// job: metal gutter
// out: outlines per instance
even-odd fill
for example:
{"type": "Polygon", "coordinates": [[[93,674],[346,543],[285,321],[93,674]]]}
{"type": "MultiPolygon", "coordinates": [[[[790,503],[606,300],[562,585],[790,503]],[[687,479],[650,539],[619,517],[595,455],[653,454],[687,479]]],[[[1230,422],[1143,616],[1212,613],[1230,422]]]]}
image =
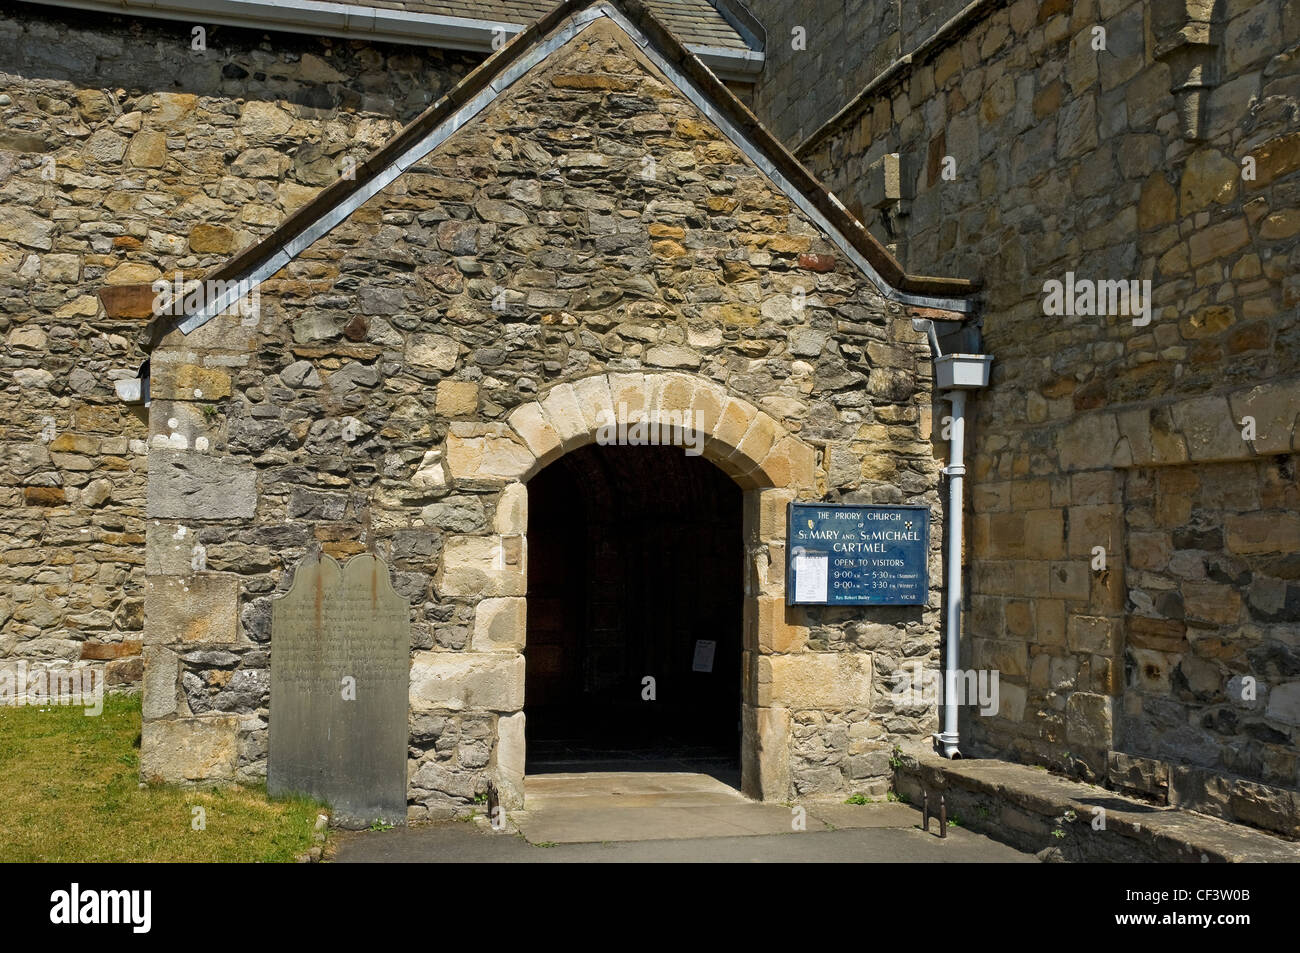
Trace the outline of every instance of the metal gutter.
{"type": "Polygon", "coordinates": [[[710,5],[723,17],[752,50],[766,51],[766,31],[762,24],[740,0],[709,0],[710,5]]]}
{"type": "MultiPolygon", "coordinates": [[[[358,5],[317,2],[313,0],[38,0],[21,0],[26,3],[127,16],[132,15],[182,21],[198,25],[219,25],[300,33],[479,52],[492,52],[525,28],[527,24],[416,13],[358,5]]],[[[723,79],[751,82],[763,68],[764,54],[753,50],[737,50],[700,45],[686,45],[723,79]]]]}

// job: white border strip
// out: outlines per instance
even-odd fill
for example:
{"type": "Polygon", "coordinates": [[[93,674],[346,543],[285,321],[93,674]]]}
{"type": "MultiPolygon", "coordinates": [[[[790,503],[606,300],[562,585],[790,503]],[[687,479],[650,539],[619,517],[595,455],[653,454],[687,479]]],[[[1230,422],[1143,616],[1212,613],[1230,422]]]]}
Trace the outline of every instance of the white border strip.
{"type": "Polygon", "coordinates": [[[608,17],[625,31],[669,80],[743,152],[803,213],[809,217],[872,282],[883,297],[908,305],[961,312],[971,312],[975,305],[967,299],[909,294],[894,288],[784,175],[682,74],[650,46],[648,39],[617,10],[602,3],[573,15],[559,30],[517,59],[486,87],[388,165],[292,239],[249,274],[236,280],[228,291],[177,325],[185,335],[191,332],[235,304],[246,293],[274,275],[409,168],[430,153],[486,108],[499,94],[598,19],[608,17]]]}

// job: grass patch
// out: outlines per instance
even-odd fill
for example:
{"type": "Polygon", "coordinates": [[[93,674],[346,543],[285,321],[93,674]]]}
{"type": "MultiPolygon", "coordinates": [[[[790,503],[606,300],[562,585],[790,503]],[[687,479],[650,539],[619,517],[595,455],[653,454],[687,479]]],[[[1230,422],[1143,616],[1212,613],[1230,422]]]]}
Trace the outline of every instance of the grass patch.
{"type": "Polygon", "coordinates": [[[264,787],[244,786],[206,790],[162,786],[139,789],[137,747],[141,721],[139,698],[107,695],[102,715],[88,718],[79,707],[0,707],[0,862],[288,862],[313,846],[312,833],[321,805],[308,799],[268,799],[264,787]],[[204,808],[206,830],[193,830],[194,807],[204,808]]]}

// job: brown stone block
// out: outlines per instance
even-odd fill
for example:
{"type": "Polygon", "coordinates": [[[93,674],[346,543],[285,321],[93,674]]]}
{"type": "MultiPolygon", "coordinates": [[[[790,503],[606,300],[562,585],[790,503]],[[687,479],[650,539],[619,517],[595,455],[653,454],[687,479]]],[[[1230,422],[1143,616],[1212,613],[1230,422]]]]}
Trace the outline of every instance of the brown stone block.
{"type": "Polygon", "coordinates": [[[778,423],[765,413],[758,411],[754,416],[750,426],[742,438],[731,456],[744,470],[752,470],[758,468],[778,441],[784,436],[784,432],[778,423]]]}
{"type": "Polygon", "coordinates": [[[1119,615],[1124,612],[1127,596],[1122,566],[1113,565],[1105,571],[1090,571],[1091,589],[1088,607],[1094,613],[1108,615],[1119,615]]]}
{"type": "Polygon", "coordinates": [[[1133,568],[1160,571],[1166,567],[1172,555],[1172,545],[1170,533],[1157,531],[1155,532],[1135,532],[1128,535],[1128,562],[1133,568]]]}
{"type": "Polygon", "coordinates": [[[987,536],[983,546],[978,545],[981,541],[977,535],[977,552],[981,550],[991,557],[1008,556],[1020,556],[1024,554],[1025,514],[1020,512],[1007,512],[990,514],[980,520],[985,523],[987,536]]]}
{"type": "Polygon", "coordinates": [[[636,89],[640,81],[637,76],[620,76],[594,72],[592,73],[559,73],[553,74],[550,81],[553,86],[563,89],[613,91],[618,92],[626,92],[636,89]]]}
{"type": "Polygon", "coordinates": [[[1034,641],[1041,645],[1064,646],[1066,642],[1065,606],[1064,600],[1052,599],[1038,599],[1033,603],[1034,613],[1034,641]]]}
{"type": "Polygon", "coordinates": [[[1193,232],[1189,239],[1189,261],[1192,267],[1197,267],[1210,261],[1228,256],[1246,246],[1251,241],[1245,218],[1235,217],[1193,232]]]}
{"type": "Polygon", "coordinates": [[[1012,564],[1015,588],[1006,593],[1033,598],[1047,597],[1053,593],[1050,574],[1051,564],[1043,561],[1018,561],[1012,564]]]}
{"type": "Polygon", "coordinates": [[[1123,688],[1122,661],[1120,657],[1106,657],[1094,655],[1090,659],[1090,690],[1100,694],[1113,696],[1119,694],[1123,688]]]}
{"type": "Polygon", "coordinates": [[[349,557],[366,551],[366,545],[355,540],[337,540],[339,541],[325,542],[322,546],[322,551],[338,560],[344,560],[349,557]]]}
{"type": "Polygon", "coordinates": [[[235,250],[236,244],[236,235],[234,231],[226,226],[206,224],[196,224],[191,231],[189,241],[191,250],[195,253],[228,254],[235,250]]]}
{"type": "Polygon", "coordinates": [[[1054,597],[1077,601],[1089,599],[1091,591],[1090,569],[1088,564],[1081,560],[1066,562],[1052,562],[1049,574],[1051,593],[1054,597]]]}
{"type": "Polygon", "coordinates": [[[438,383],[435,409],[438,415],[448,417],[471,416],[477,412],[479,386],[476,382],[445,379],[438,383]]]}
{"type": "Polygon", "coordinates": [[[816,486],[816,454],[814,448],[792,435],[781,438],[764,459],[759,469],[765,478],[765,484],[774,487],[787,487],[802,491],[812,491],[816,486]]]}
{"type": "Polygon", "coordinates": [[[107,661],[104,670],[105,684],[109,686],[135,686],[140,684],[143,678],[144,670],[143,658],[139,656],[107,661]]]}
{"type": "Polygon", "coordinates": [[[510,712],[521,710],[524,702],[525,661],[523,655],[512,652],[456,652],[427,651],[416,653],[412,660],[410,690],[411,708],[416,711],[459,710],[471,709],[510,712]]]}
{"type": "Polygon", "coordinates": [[[156,293],[149,283],[108,285],[98,290],[98,297],[108,318],[139,319],[152,318],[156,293]]]}
{"type": "Polygon", "coordinates": [[[446,539],[435,584],[439,596],[473,596],[480,597],[523,596],[526,591],[526,558],[520,537],[482,536],[451,536],[446,539]],[[517,546],[517,552],[511,551],[517,546]]]}
{"type": "Polygon", "coordinates": [[[711,435],[712,439],[720,443],[730,451],[734,451],[748,430],[757,412],[755,408],[746,402],[732,398],[723,409],[718,421],[711,435]]]}
{"type": "Polygon", "coordinates": [[[1026,510],[1038,508],[1045,508],[1051,506],[1051,485],[1049,480],[1039,478],[1035,479],[1013,481],[1009,484],[1010,492],[1010,505],[1017,510],[1026,510]]]}
{"type": "Polygon", "coordinates": [[[1069,555],[1092,559],[1094,547],[1100,546],[1105,550],[1108,559],[1116,558],[1122,550],[1123,540],[1122,508],[1117,504],[1088,505],[1069,507],[1069,555]]]}
{"type": "Polygon", "coordinates": [[[1270,184],[1275,180],[1300,168],[1300,132],[1292,132],[1264,142],[1253,148],[1249,153],[1256,159],[1256,178],[1244,184],[1248,190],[1257,190],[1270,184]]]}
{"type": "Polygon", "coordinates": [[[1024,538],[1023,553],[1026,557],[1034,559],[1047,559],[1058,558],[1065,555],[1063,511],[1059,509],[1028,510],[1024,515],[1024,538]]]}
{"type": "Polygon", "coordinates": [[[1189,645],[1186,639],[1186,625],[1182,621],[1138,616],[1128,616],[1127,621],[1127,644],[1135,648],[1147,649],[1169,654],[1180,654],[1188,650],[1189,645]]]}
{"type": "Polygon", "coordinates": [[[1199,479],[1195,471],[1189,468],[1179,467],[1160,471],[1158,479],[1155,512],[1157,526],[1174,528],[1182,526],[1190,517],[1193,501],[1199,486],[1199,479]]]}
{"type": "Polygon", "coordinates": [[[1066,737],[1070,744],[1094,750],[1110,750],[1113,742],[1112,708],[1113,700],[1108,696],[1075,691],[1068,697],[1066,708],[1066,737]]]}
{"type": "Polygon", "coordinates": [[[756,542],[782,542],[786,539],[788,506],[796,497],[796,492],[790,489],[775,488],[763,490],[758,490],[745,494],[744,502],[745,510],[745,524],[748,538],[756,542]]]}
{"type": "Polygon", "coordinates": [[[818,254],[801,254],[798,259],[800,268],[817,272],[829,272],[834,270],[836,266],[836,259],[834,255],[818,254]]]}
{"type": "Polygon", "coordinates": [[[120,642],[87,642],[82,644],[81,655],[82,660],[108,660],[124,658],[141,654],[143,643],[139,640],[124,640],[120,642]]]}
{"type": "Polygon", "coordinates": [[[1173,222],[1176,216],[1177,202],[1175,192],[1166,179],[1163,172],[1155,172],[1144,182],[1138,205],[1138,219],[1139,229],[1146,230],[1173,222]]]}
{"type": "Polygon", "coordinates": [[[1186,617],[1190,619],[1212,622],[1219,624],[1233,624],[1239,620],[1242,612],[1242,599],[1239,591],[1232,586],[1213,583],[1199,583],[1185,582],[1181,589],[1186,617]]]}
{"type": "Polygon", "coordinates": [[[1013,640],[974,638],[972,642],[972,653],[973,667],[980,670],[998,671],[1001,676],[1026,677],[1029,671],[1027,643],[1013,640]]]}
{"type": "Polygon", "coordinates": [[[230,396],[231,384],[229,372],[219,368],[208,368],[186,363],[173,363],[153,361],[150,385],[150,393],[153,400],[216,401],[230,396]]]}
{"type": "Polygon", "coordinates": [[[1259,512],[1228,516],[1225,520],[1227,551],[1238,554],[1275,553],[1300,553],[1300,513],[1276,513],[1259,512]]]}
{"type": "Polygon", "coordinates": [[[98,453],[100,446],[100,440],[94,437],[68,432],[59,434],[54,440],[49,443],[48,448],[51,453],[67,453],[90,454],[98,453]]]}
{"type": "Polygon", "coordinates": [[[1004,609],[1007,632],[1012,635],[1026,637],[1032,634],[1034,629],[1033,614],[1030,602],[1019,600],[1008,600],[1004,609]]]}
{"type": "Polygon", "coordinates": [[[591,442],[594,438],[588,427],[580,402],[572,385],[563,382],[551,388],[539,402],[548,421],[567,451],[591,442]]]}
{"type": "Polygon", "coordinates": [[[474,651],[483,652],[522,650],[526,637],[526,601],[522,596],[481,599],[475,609],[472,647],[474,651]]]}
{"type": "Polygon", "coordinates": [[[65,505],[69,502],[65,489],[57,487],[29,487],[23,487],[24,504],[28,506],[60,506],[65,505]]]}
{"type": "Polygon", "coordinates": [[[747,796],[769,801],[784,801],[790,797],[790,710],[783,708],[761,708],[746,704],[743,708],[742,717],[744,741],[742,748],[742,788],[747,796]]]}
{"type": "Polygon", "coordinates": [[[492,425],[492,432],[481,433],[482,427],[472,424],[465,428],[466,434],[456,432],[462,425],[453,423],[453,431],[446,436],[446,464],[452,479],[458,481],[477,481],[500,482],[526,479],[538,463],[531,450],[516,439],[504,425],[492,425]]]}

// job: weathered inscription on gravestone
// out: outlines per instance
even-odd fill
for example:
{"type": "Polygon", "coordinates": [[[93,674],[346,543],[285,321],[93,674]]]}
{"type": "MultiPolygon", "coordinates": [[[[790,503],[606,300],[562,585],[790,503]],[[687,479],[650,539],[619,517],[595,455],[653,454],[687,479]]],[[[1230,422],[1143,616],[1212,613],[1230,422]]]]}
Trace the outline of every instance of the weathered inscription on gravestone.
{"type": "Polygon", "coordinates": [[[410,638],[409,603],[392,589],[386,564],[371,554],[355,555],[343,568],[327,555],[304,561],[297,571],[290,591],[272,603],[268,784],[270,794],[307,794],[330,804],[335,823],[348,827],[367,827],[377,819],[392,824],[405,823],[410,638]]]}

